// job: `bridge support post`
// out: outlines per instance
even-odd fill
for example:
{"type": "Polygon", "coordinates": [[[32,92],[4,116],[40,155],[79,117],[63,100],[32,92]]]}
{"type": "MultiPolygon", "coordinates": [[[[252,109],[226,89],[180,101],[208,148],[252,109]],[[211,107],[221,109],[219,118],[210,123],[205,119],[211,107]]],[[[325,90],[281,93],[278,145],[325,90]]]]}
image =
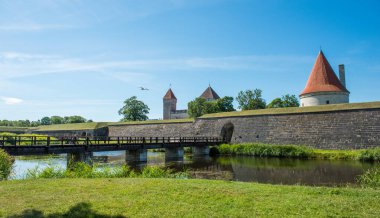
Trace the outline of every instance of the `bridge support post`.
{"type": "Polygon", "coordinates": [[[192,151],[193,157],[199,157],[208,156],[210,153],[210,147],[208,146],[201,146],[199,147],[192,147],[192,151]]]}
{"type": "Polygon", "coordinates": [[[72,168],[75,163],[79,162],[83,162],[87,164],[92,165],[93,161],[92,160],[93,156],[93,152],[77,152],[73,153],[68,153],[67,156],[67,168],[72,168]]]}
{"type": "Polygon", "coordinates": [[[183,147],[180,147],[176,148],[165,148],[165,161],[178,161],[183,160],[184,156],[184,151],[183,147]]]}
{"type": "Polygon", "coordinates": [[[147,162],[147,149],[140,149],[136,150],[127,150],[126,153],[126,162],[129,163],[140,163],[147,162]]]}

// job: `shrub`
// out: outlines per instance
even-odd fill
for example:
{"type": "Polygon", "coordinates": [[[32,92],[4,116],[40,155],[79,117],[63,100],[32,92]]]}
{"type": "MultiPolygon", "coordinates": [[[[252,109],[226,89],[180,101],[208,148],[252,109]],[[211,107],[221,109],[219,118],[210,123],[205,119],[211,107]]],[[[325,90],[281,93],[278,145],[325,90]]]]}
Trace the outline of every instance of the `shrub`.
{"type": "Polygon", "coordinates": [[[171,170],[162,168],[155,166],[148,166],[144,168],[141,172],[136,172],[130,169],[128,165],[110,167],[106,166],[104,167],[100,167],[96,165],[92,166],[83,162],[78,162],[73,164],[66,170],[56,166],[49,166],[41,170],[37,167],[31,170],[29,169],[25,179],[51,178],[128,178],[132,177],[153,178],[189,178],[189,174],[186,172],[181,172],[175,173],[171,170]]]}
{"type": "Polygon", "coordinates": [[[291,145],[272,145],[268,144],[250,143],[244,144],[224,144],[220,145],[217,149],[220,154],[244,155],[258,156],[263,157],[296,157],[307,158],[312,156],[312,149],[305,146],[291,145]]]}
{"type": "Polygon", "coordinates": [[[7,153],[4,150],[0,149],[0,180],[4,180],[8,178],[12,171],[13,167],[14,159],[7,153]]]}
{"type": "Polygon", "coordinates": [[[376,148],[364,150],[361,153],[360,151],[359,158],[360,160],[369,161],[380,161],[380,147],[376,148]]]}
{"type": "Polygon", "coordinates": [[[380,167],[375,167],[366,171],[363,175],[359,176],[358,181],[361,185],[363,187],[380,188],[380,167]]]}

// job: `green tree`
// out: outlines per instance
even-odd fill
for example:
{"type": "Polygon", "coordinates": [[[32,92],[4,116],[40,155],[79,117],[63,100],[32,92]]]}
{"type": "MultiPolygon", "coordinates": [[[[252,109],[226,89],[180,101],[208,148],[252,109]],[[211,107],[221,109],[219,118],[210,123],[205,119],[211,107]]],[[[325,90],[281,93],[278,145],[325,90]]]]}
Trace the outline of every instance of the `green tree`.
{"type": "Polygon", "coordinates": [[[188,103],[188,113],[191,118],[194,118],[202,116],[204,114],[204,110],[206,102],[206,99],[202,98],[196,98],[196,99],[188,103]]]}
{"type": "Polygon", "coordinates": [[[295,95],[291,95],[287,94],[288,95],[285,95],[280,98],[276,98],[266,107],[271,108],[275,108],[292,107],[299,107],[299,103],[298,99],[295,95]]]}
{"type": "Polygon", "coordinates": [[[143,102],[138,100],[136,96],[132,96],[124,101],[124,106],[120,109],[118,113],[124,117],[121,121],[140,121],[147,120],[148,118],[147,114],[148,114],[150,110],[148,106],[143,102]]]}
{"type": "Polygon", "coordinates": [[[216,112],[226,112],[235,111],[235,108],[233,106],[233,101],[234,101],[233,97],[228,96],[224,96],[226,97],[221,98],[216,101],[217,110],[219,110],[216,112]]]}
{"type": "Polygon", "coordinates": [[[276,99],[272,100],[273,101],[269,103],[267,107],[270,108],[282,108],[283,106],[283,102],[281,98],[274,98],[276,99]]]}
{"type": "Polygon", "coordinates": [[[282,96],[283,107],[299,107],[300,105],[300,104],[297,97],[295,95],[291,95],[287,94],[287,95],[282,96]]]}
{"type": "Polygon", "coordinates": [[[50,117],[51,123],[52,124],[63,124],[64,123],[64,119],[62,117],[58,116],[52,116],[50,117]]]}
{"type": "Polygon", "coordinates": [[[71,116],[67,117],[66,122],[67,123],[85,123],[87,120],[84,118],[80,116],[74,115],[76,116],[71,116]]]}
{"type": "Polygon", "coordinates": [[[235,110],[232,103],[233,101],[233,97],[225,96],[225,97],[218,99],[214,101],[207,101],[206,99],[202,98],[197,98],[194,100],[188,103],[188,113],[190,117],[194,118],[199,117],[205,114],[215,113],[222,112],[235,111],[235,110]]]}
{"type": "Polygon", "coordinates": [[[41,125],[51,125],[51,119],[48,117],[43,117],[41,120],[41,125]]]}
{"type": "Polygon", "coordinates": [[[236,99],[239,105],[239,108],[243,110],[250,110],[259,109],[263,109],[266,107],[266,103],[264,99],[262,97],[262,90],[258,89],[254,89],[256,90],[252,90],[240,91],[237,98],[236,99]]]}

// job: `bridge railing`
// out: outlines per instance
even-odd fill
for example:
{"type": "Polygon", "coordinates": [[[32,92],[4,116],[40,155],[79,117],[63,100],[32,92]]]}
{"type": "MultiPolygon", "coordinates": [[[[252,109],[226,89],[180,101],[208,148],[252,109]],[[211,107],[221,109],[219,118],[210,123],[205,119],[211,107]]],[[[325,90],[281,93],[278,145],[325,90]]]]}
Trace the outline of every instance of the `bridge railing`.
{"type": "Polygon", "coordinates": [[[223,138],[217,137],[106,137],[102,136],[88,137],[63,137],[59,138],[48,136],[27,136],[0,136],[0,147],[3,146],[77,146],[84,145],[82,146],[101,145],[117,145],[140,144],[203,144],[201,143],[210,144],[219,144],[224,142],[223,138]]]}

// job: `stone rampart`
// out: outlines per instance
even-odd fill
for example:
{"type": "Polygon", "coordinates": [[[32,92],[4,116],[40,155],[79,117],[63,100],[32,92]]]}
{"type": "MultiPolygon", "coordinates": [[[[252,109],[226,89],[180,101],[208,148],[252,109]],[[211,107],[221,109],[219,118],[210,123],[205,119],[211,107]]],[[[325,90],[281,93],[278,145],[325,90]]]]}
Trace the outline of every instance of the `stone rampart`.
{"type": "Polygon", "coordinates": [[[313,112],[282,114],[275,114],[210,118],[199,118],[194,122],[180,123],[141,124],[109,126],[109,136],[159,137],[200,136],[220,136],[230,138],[232,143],[249,142],[254,142],[280,144],[291,144],[308,145],[316,148],[329,149],[353,149],[366,148],[380,146],[380,108],[374,108],[370,109],[363,109],[332,111],[313,112]]]}

